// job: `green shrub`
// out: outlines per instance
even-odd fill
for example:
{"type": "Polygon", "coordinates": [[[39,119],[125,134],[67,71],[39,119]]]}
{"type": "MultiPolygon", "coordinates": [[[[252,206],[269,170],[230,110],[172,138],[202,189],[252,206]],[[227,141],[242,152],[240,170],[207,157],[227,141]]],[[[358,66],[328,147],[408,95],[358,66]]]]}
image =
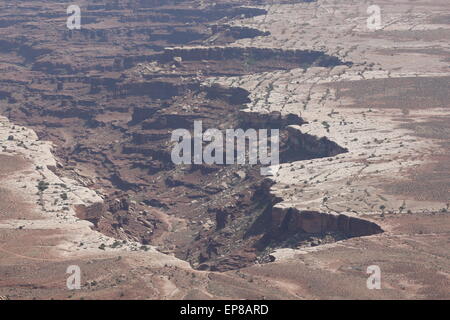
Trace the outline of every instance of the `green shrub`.
{"type": "Polygon", "coordinates": [[[40,182],[39,180],[38,187],[37,185],[39,191],[42,192],[46,190],[47,188],[48,190],[49,183],[41,180],[40,182]]]}

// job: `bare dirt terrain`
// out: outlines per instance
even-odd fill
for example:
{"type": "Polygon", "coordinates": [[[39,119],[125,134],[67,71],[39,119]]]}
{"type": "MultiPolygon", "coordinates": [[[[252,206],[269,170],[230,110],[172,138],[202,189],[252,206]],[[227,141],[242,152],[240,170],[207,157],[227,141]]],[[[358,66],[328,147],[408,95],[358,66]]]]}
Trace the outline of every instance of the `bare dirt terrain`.
{"type": "Polygon", "coordinates": [[[450,156],[449,97],[450,25],[448,0],[376,1],[381,10],[381,27],[374,31],[367,27],[369,1],[223,1],[219,4],[192,0],[166,1],[78,1],[82,11],[81,31],[66,28],[67,4],[56,1],[11,1],[0,5],[0,298],[14,299],[449,299],[450,271],[450,156]],[[202,120],[204,128],[230,128],[281,129],[281,168],[274,177],[261,176],[259,166],[174,165],[171,159],[171,132],[176,129],[192,129],[195,120],[202,120]],[[75,265],[82,269],[82,290],[68,290],[66,268],[75,265]],[[381,269],[381,290],[367,289],[367,267],[376,265],[381,269]]]}

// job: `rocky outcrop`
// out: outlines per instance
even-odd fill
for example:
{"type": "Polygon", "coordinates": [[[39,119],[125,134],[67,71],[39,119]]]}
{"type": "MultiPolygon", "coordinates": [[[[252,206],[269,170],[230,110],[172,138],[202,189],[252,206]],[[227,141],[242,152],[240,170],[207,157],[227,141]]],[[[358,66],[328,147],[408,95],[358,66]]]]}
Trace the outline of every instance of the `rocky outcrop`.
{"type": "Polygon", "coordinates": [[[271,33],[267,32],[264,32],[258,29],[246,27],[237,26],[219,25],[215,25],[211,28],[214,35],[212,40],[219,35],[223,37],[230,37],[234,39],[238,39],[253,38],[260,36],[267,36],[271,33]]]}
{"type": "Polygon", "coordinates": [[[241,88],[233,88],[217,85],[210,86],[203,86],[200,88],[206,92],[206,98],[215,100],[217,99],[226,101],[231,104],[236,105],[242,105],[251,101],[249,98],[249,92],[241,88]]]}
{"type": "Polygon", "coordinates": [[[327,67],[346,64],[337,58],[326,54],[324,52],[311,50],[285,50],[273,48],[241,47],[234,46],[222,47],[219,46],[215,47],[194,47],[172,48],[167,48],[161,58],[164,61],[171,61],[175,57],[180,57],[185,61],[216,60],[222,61],[224,60],[247,59],[249,63],[262,60],[266,60],[283,61],[283,63],[290,63],[299,66],[308,66],[313,65],[327,67]]]}
{"type": "Polygon", "coordinates": [[[272,226],[275,230],[279,230],[283,232],[302,232],[310,234],[321,234],[337,232],[343,233],[346,237],[351,237],[366,236],[381,233],[383,232],[382,228],[375,223],[361,218],[349,216],[344,214],[336,214],[313,211],[301,210],[294,208],[285,208],[275,206],[272,210],[272,226]]]}
{"type": "Polygon", "coordinates": [[[335,142],[330,140],[326,137],[319,137],[309,134],[304,133],[301,131],[301,127],[295,125],[287,127],[288,135],[287,148],[283,150],[282,155],[281,153],[282,162],[289,162],[298,159],[300,160],[299,156],[303,156],[307,155],[312,158],[332,157],[342,153],[348,152],[348,149],[342,147],[335,142]]]}
{"type": "Polygon", "coordinates": [[[240,113],[240,120],[241,124],[245,127],[252,128],[284,128],[290,125],[300,125],[305,122],[298,115],[294,114],[283,114],[277,111],[273,111],[269,113],[253,112],[246,110],[242,110],[240,113]]]}
{"type": "Polygon", "coordinates": [[[106,210],[104,204],[101,202],[91,204],[87,205],[85,204],[75,205],[74,208],[77,217],[80,219],[89,221],[96,225],[100,219],[104,214],[106,210]]]}

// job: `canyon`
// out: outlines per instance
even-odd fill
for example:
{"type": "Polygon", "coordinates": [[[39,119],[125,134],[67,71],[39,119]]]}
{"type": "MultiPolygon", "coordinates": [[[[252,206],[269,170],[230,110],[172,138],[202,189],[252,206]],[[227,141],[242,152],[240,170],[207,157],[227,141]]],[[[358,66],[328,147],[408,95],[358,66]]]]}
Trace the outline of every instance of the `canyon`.
{"type": "Polygon", "coordinates": [[[81,30],[67,30],[66,3],[55,1],[14,1],[0,5],[0,166],[0,295],[11,299],[52,298],[176,299],[433,298],[448,298],[449,258],[448,250],[450,189],[449,162],[449,34],[448,5],[443,1],[402,1],[395,5],[382,0],[384,29],[366,30],[366,2],[346,0],[337,5],[332,1],[224,1],[219,4],[193,0],[161,1],[128,0],[124,1],[79,1],[82,13],[81,30]],[[280,129],[280,170],[273,176],[260,175],[261,165],[173,164],[171,133],[178,129],[193,130],[195,121],[202,121],[204,129],[280,129]],[[79,264],[85,279],[82,290],[72,292],[65,289],[66,267],[79,264]],[[379,264],[383,272],[384,290],[366,289],[366,267],[379,264]]]}

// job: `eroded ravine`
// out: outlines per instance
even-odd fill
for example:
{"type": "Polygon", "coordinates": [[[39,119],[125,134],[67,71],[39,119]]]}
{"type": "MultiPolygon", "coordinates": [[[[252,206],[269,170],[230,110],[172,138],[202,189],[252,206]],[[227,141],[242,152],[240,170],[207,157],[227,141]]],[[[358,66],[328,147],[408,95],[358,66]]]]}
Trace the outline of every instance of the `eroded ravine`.
{"type": "MultiPolygon", "coordinates": [[[[153,34],[145,41],[153,45],[150,52],[118,57],[98,56],[95,62],[80,66],[51,61],[47,51],[36,48],[26,51],[36,53],[24,57],[21,48],[12,43],[5,45],[8,53],[24,58],[32,83],[10,82],[5,87],[5,96],[11,105],[2,111],[15,122],[35,128],[41,138],[51,140],[57,144],[56,154],[60,160],[59,174],[73,177],[104,196],[106,207],[93,212],[78,209],[78,216],[94,223],[96,229],[122,240],[130,239],[158,246],[162,252],[173,253],[198,268],[220,271],[243,267],[256,261],[269,261],[270,250],[280,247],[325,243],[350,237],[376,233],[382,230],[363,220],[310,212],[297,213],[294,209],[280,212],[271,209],[280,199],[271,198],[269,180],[260,175],[258,167],[238,166],[174,166],[170,158],[170,135],[173,130],[183,128],[191,130],[195,120],[202,120],[204,128],[234,129],[239,128],[279,128],[281,132],[281,158],[283,163],[334,156],[347,150],[333,142],[289,129],[289,125],[300,125],[304,122],[297,114],[283,116],[279,113],[249,115],[241,112],[250,99],[244,89],[201,85],[207,76],[235,76],[262,72],[315,66],[330,67],[346,63],[319,51],[283,50],[218,46],[210,48],[162,48],[171,43],[184,44],[185,36],[175,33],[167,34],[162,31],[158,37],[153,34]],[[17,108],[15,100],[23,104],[17,108]]],[[[126,43],[123,33],[88,33],[84,38],[83,33],[67,35],[65,42],[78,37],[80,42],[99,41],[105,37],[126,43]]],[[[182,16],[188,21],[198,19],[198,11],[163,9],[167,21],[175,22],[182,16]]],[[[215,27],[215,35],[200,34],[188,43],[198,45],[215,37],[226,42],[240,36],[224,37],[223,29],[215,27]]],[[[139,42],[147,32],[145,28],[127,33],[126,38],[139,42]]],[[[158,19],[143,13],[132,18],[159,23],[158,19]]],[[[244,36],[255,37],[263,34],[246,30],[244,36]]],[[[251,15],[265,13],[242,9],[251,15]]],[[[120,18],[127,23],[131,18],[120,18]]],[[[246,14],[236,9],[236,14],[246,14]]]]}

